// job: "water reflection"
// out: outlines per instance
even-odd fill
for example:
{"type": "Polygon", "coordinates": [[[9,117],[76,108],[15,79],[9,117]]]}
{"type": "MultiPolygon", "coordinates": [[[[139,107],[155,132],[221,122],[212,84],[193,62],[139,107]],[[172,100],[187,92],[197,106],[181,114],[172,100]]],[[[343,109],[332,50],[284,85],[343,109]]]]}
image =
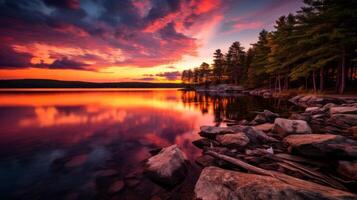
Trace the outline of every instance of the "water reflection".
{"type": "Polygon", "coordinates": [[[214,117],[214,121],[216,125],[220,125],[223,121],[227,119],[232,120],[240,120],[244,119],[251,120],[255,117],[257,111],[262,111],[266,109],[279,113],[283,116],[288,116],[291,112],[300,109],[286,100],[269,98],[265,99],[261,97],[245,96],[241,95],[235,96],[212,96],[204,93],[188,92],[183,92],[182,95],[182,100],[183,104],[187,106],[194,107],[194,109],[199,109],[203,114],[208,113],[212,113],[214,117]]]}
{"type": "MultiPolygon", "coordinates": [[[[123,90],[119,91],[32,91],[0,92],[0,199],[111,199],[106,190],[114,180],[123,179],[129,174],[135,173],[140,170],[141,161],[149,157],[149,150],[172,144],[178,144],[186,153],[191,160],[202,152],[191,145],[191,141],[199,138],[197,132],[201,125],[220,125],[224,119],[240,119],[255,116],[250,112],[267,108],[275,111],[286,110],[290,105],[283,103],[279,106],[274,106],[274,102],[250,97],[228,98],[215,97],[189,92],[181,92],[174,90],[123,90]],[[102,176],[109,177],[103,180],[102,176]]],[[[122,193],[119,199],[136,199],[143,195],[150,196],[157,189],[145,186],[141,191],[134,194],[122,193]]]]}

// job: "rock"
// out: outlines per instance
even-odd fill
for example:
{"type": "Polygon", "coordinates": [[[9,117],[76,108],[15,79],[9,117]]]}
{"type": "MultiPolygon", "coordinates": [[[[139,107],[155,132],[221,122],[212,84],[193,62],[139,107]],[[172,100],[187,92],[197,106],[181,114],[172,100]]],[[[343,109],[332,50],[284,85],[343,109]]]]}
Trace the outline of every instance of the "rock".
{"type": "Polygon", "coordinates": [[[238,133],[231,134],[219,135],[215,139],[223,145],[228,147],[237,148],[246,146],[249,142],[249,138],[243,133],[242,132],[238,132],[238,133]]]}
{"type": "Polygon", "coordinates": [[[271,131],[272,127],[273,129],[274,124],[270,123],[265,123],[263,124],[254,126],[255,129],[265,132],[267,132],[271,131]]]}
{"type": "Polygon", "coordinates": [[[300,95],[298,95],[289,99],[290,102],[294,103],[298,102],[301,97],[302,99],[302,96],[300,95]]]}
{"type": "Polygon", "coordinates": [[[293,185],[288,184],[282,180],[268,176],[259,175],[221,169],[216,167],[206,167],[201,173],[194,190],[196,199],[205,200],[235,200],[242,199],[247,200],[268,199],[272,200],[291,199],[302,200],[306,199],[311,200],[317,200],[324,199],[335,200],[356,199],[357,196],[351,193],[324,186],[311,182],[296,179],[296,183],[293,185]]]}
{"type": "Polygon", "coordinates": [[[270,123],[274,122],[274,121],[278,116],[279,118],[279,114],[275,113],[272,112],[268,110],[264,110],[263,113],[265,116],[268,122],[272,122],[270,123]]]}
{"type": "Polygon", "coordinates": [[[183,180],[187,174],[187,160],[185,154],[175,145],[174,145],[164,148],[156,155],[149,158],[146,163],[145,170],[145,174],[149,176],[149,178],[156,182],[164,185],[173,186],[177,184],[183,180]]]}
{"type": "Polygon", "coordinates": [[[206,138],[202,138],[197,140],[196,140],[192,142],[195,146],[201,149],[206,148],[204,147],[217,146],[220,144],[217,141],[208,139],[206,138]]]}
{"type": "Polygon", "coordinates": [[[315,111],[321,109],[318,107],[307,107],[305,110],[305,112],[310,112],[315,111]]]}
{"type": "Polygon", "coordinates": [[[350,128],[349,127],[348,131],[351,135],[352,138],[356,140],[357,140],[357,126],[354,126],[350,128]]]}
{"type": "Polygon", "coordinates": [[[244,119],[242,120],[241,120],[237,123],[240,125],[248,125],[249,123],[250,122],[244,119]]]}
{"type": "Polygon", "coordinates": [[[254,128],[255,127],[247,126],[242,126],[236,125],[238,126],[233,126],[230,128],[236,132],[242,132],[248,137],[251,144],[256,144],[273,142],[277,142],[277,140],[271,137],[270,137],[263,132],[254,128]]]}
{"type": "Polygon", "coordinates": [[[357,126],[357,115],[351,114],[334,114],[327,120],[327,124],[333,124],[335,126],[342,128],[348,128],[353,126],[357,126]]]}
{"type": "Polygon", "coordinates": [[[342,158],[346,158],[350,159],[357,158],[357,141],[355,141],[339,135],[327,134],[302,134],[298,135],[292,135],[285,137],[283,142],[289,146],[289,151],[292,153],[299,154],[304,156],[315,157],[326,157],[330,159],[335,158],[341,159],[342,158]]]}
{"type": "Polygon", "coordinates": [[[331,107],[330,109],[330,113],[331,115],[336,114],[357,114],[357,108],[355,107],[331,107]]]}
{"type": "Polygon", "coordinates": [[[329,109],[338,105],[334,104],[335,103],[328,103],[324,105],[323,108],[325,109],[329,109]]]}
{"type": "Polygon", "coordinates": [[[228,127],[222,127],[206,126],[201,126],[200,128],[200,132],[199,134],[203,137],[211,138],[213,139],[218,135],[222,134],[233,133],[233,131],[228,127]]]}
{"type": "Polygon", "coordinates": [[[305,95],[307,96],[303,96],[303,97],[299,99],[299,102],[306,102],[315,97],[316,96],[310,95],[305,95]]]}
{"type": "Polygon", "coordinates": [[[253,121],[252,123],[253,125],[265,123],[267,123],[265,122],[273,123],[275,119],[276,118],[280,116],[276,113],[274,113],[268,110],[264,110],[263,112],[257,114],[257,115],[253,121]]]}
{"type": "Polygon", "coordinates": [[[124,188],[124,182],[121,180],[117,180],[119,181],[115,181],[109,188],[108,192],[112,194],[119,192],[124,188]]]}
{"type": "Polygon", "coordinates": [[[311,115],[309,114],[304,114],[292,113],[290,117],[289,118],[289,119],[294,120],[302,120],[307,121],[307,122],[311,120],[311,115]]]}
{"type": "Polygon", "coordinates": [[[215,163],[215,158],[211,157],[213,156],[207,155],[203,155],[199,157],[195,160],[197,164],[198,164],[203,167],[213,166],[215,163]]]}
{"type": "Polygon", "coordinates": [[[341,175],[348,178],[355,180],[357,180],[357,160],[353,161],[339,161],[338,164],[337,172],[341,175]]]}
{"type": "Polygon", "coordinates": [[[267,121],[264,115],[262,114],[257,114],[253,121],[251,123],[252,125],[256,125],[261,124],[267,122],[267,121]]]}
{"type": "Polygon", "coordinates": [[[282,118],[277,118],[276,120],[275,118],[274,126],[272,131],[282,136],[285,136],[291,134],[308,134],[312,132],[310,127],[307,123],[306,121],[300,120],[290,120],[282,118]]]}

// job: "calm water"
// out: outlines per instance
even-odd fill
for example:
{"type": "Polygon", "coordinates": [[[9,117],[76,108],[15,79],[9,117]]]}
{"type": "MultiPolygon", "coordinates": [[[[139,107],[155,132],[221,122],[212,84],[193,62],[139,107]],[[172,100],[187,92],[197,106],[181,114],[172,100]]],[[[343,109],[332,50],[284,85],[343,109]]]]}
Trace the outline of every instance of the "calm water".
{"type": "Polygon", "coordinates": [[[201,125],[224,125],[224,119],[251,119],[256,115],[251,111],[261,111],[265,108],[273,111],[285,113],[293,107],[285,101],[271,100],[249,97],[216,98],[189,92],[185,93],[175,90],[161,90],[64,90],[48,91],[50,90],[0,91],[0,199],[149,199],[151,195],[162,191],[146,180],[141,188],[135,181],[125,185],[123,191],[118,194],[109,194],[108,189],[114,183],[119,180],[127,181],[131,174],[139,173],[144,159],[150,156],[149,150],[176,143],[183,149],[191,160],[200,155],[201,151],[193,146],[191,142],[199,137],[197,133],[201,125]]]}

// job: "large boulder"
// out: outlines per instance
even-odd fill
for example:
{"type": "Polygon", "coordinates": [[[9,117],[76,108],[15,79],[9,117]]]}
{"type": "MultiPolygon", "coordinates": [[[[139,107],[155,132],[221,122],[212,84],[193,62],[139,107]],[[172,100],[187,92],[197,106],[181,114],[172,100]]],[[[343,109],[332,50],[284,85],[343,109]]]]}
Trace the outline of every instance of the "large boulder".
{"type": "Polygon", "coordinates": [[[216,167],[205,167],[203,170],[195,186],[195,195],[196,199],[205,200],[236,200],[240,199],[249,200],[265,199],[276,200],[286,199],[305,200],[318,200],[323,199],[338,200],[357,199],[356,195],[347,192],[316,184],[316,183],[304,181],[296,178],[296,183],[288,184],[282,180],[272,177],[245,173],[221,169],[216,167]]]}
{"type": "Polygon", "coordinates": [[[357,158],[357,141],[338,135],[328,134],[301,134],[299,135],[291,135],[284,138],[284,143],[289,146],[289,151],[292,153],[300,154],[300,155],[312,157],[321,157],[341,159],[342,158],[348,158],[350,159],[357,158]]]}
{"type": "Polygon", "coordinates": [[[188,172],[187,165],[187,160],[186,155],[175,145],[173,145],[168,147],[164,148],[156,155],[149,158],[146,163],[145,168],[145,173],[149,178],[158,183],[164,185],[169,186],[173,186],[179,183],[184,179],[188,172]]]}
{"type": "Polygon", "coordinates": [[[249,138],[247,137],[245,133],[241,132],[237,132],[239,133],[230,134],[218,135],[216,138],[217,141],[223,145],[228,147],[237,148],[246,146],[249,142],[249,138]]]}
{"type": "Polygon", "coordinates": [[[216,136],[222,134],[233,133],[234,131],[228,127],[224,127],[206,126],[201,126],[200,129],[200,136],[208,138],[215,139],[216,136]]]}
{"type": "Polygon", "coordinates": [[[330,109],[330,113],[331,115],[336,114],[357,114],[357,107],[331,107],[330,109]]]}
{"type": "Polygon", "coordinates": [[[282,136],[285,136],[291,134],[310,134],[312,131],[310,127],[307,123],[306,121],[300,120],[292,120],[281,118],[277,118],[274,122],[273,132],[278,134],[282,136]]]}

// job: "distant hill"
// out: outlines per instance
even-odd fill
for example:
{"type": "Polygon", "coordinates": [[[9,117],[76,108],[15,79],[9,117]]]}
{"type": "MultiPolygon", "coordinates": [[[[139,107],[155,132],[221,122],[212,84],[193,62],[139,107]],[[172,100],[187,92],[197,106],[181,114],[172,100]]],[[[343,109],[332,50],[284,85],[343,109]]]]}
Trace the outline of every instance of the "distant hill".
{"type": "Polygon", "coordinates": [[[93,82],[71,81],[52,80],[46,79],[12,79],[10,80],[0,80],[0,88],[178,88],[182,87],[182,84],[174,83],[160,83],[138,82],[113,82],[97,83],[93,82]]]}

